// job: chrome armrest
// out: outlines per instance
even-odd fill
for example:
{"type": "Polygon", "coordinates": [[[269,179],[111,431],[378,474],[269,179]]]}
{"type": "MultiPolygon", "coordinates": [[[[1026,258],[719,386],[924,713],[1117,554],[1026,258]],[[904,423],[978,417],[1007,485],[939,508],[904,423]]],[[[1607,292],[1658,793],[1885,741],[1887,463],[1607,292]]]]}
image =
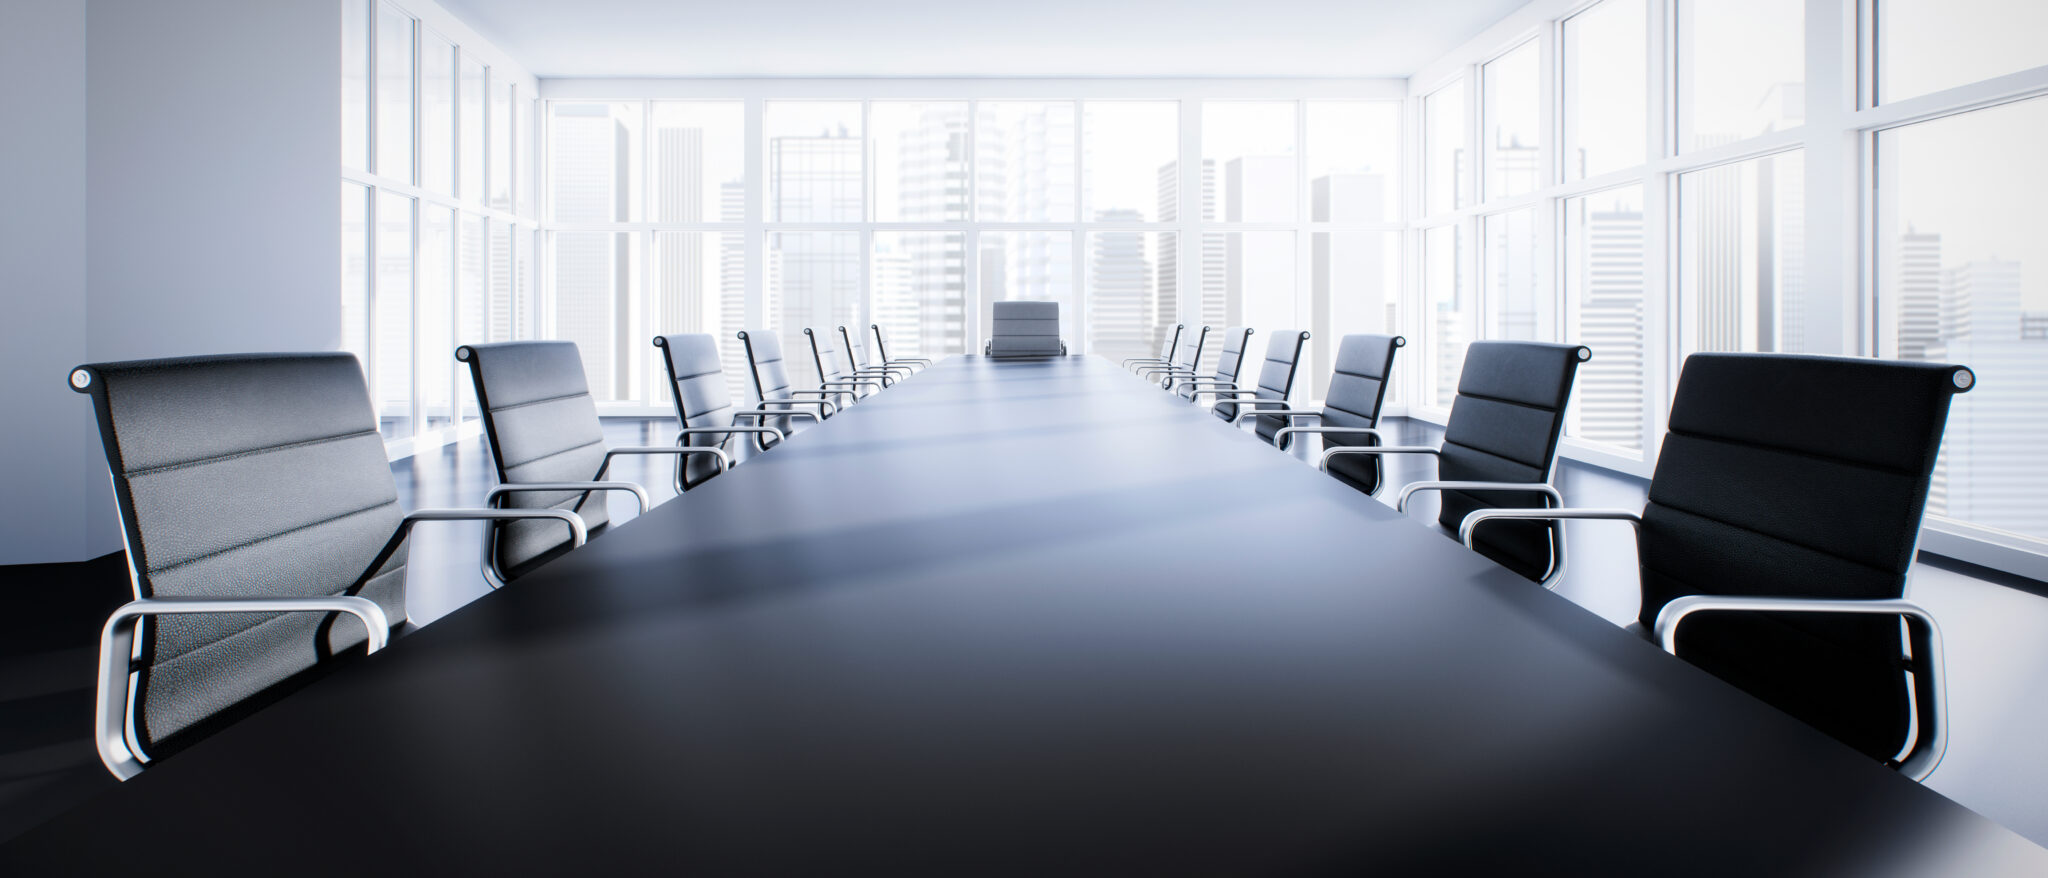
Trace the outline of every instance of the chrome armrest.
{"type": "Polygon", "coordinates": [[[1924,685],[1914,686],[1916,730],[1913,747],[1898,763],[1898,771],[1916,781],[1925,781],[1945,755],[1947,725],[1942,641],[1939,627],[1932,614],[1916,603],[1902,599],[1843,599],[1693,595],[1673,599],[1660,610],[1654,622],[1654,639],[1668,653],[1677,656],[1677,632],[1684,619],[1701,612],[1789,612],[1885,615],[1903,617],[1913,635],[1911,661],[1914,671],[1925,674],[1924,685]]]}
{"type": "MultiPolygon", "coordinates": [[[[1212,394],[1218,398],[1209,406],[1214,411],[1224,405],[1252,406],[1269,405],[1287,405],[1287,400],[1257,397],[1258,390],[1222,390],[1218,391],[1198,391],[1212,394]],[[1225,396],[1233,397],[1226,400],[1225,396]],[[1252,396],[1244,397],[1247,393],[1252,396]]],[[[1232,424],[1237,423],[1233,418],[1232,424]]]]}
{"type": "Polygon", "coordinates": [[[1385,441],[1381,433],[1375,428],[1317,426],[1313,427],[1301,427],[1293,426],[1290,421],[1290,425],[1276,432],[1274,439],[1276,446],[1284,450],[1287,446],[1289,434],[1306,433],[1333,433],[1368,434],[1381,441],[1385,441]]]}
{"type": "Polygon", "coordinates": [[[1459,538],[1468,548],[1475,548],[1475,533],[1479,525],[1491,520],[1619,520],[1628,521],[1635,528],[1641,528],[1640,514],[1623,509],[1607,508],[1553,508],[1549,509],[1488,509],[1472,512],[1460,523],[1459,538]]]}
{"type": "Polygon", "coordinates": [[[122,782],[139,774],[149,759],[134,736],[128,720],[131,675],[134,671],[135,638],[141,618],[159,615],[316,612],[349,614],[359,619],[366,629],[366,653],[375,653],[387,645],[391,624],[379,605],[366,598],[349,595],[328,596],[227,598],[165,597],[134,600],[115,610],[104,625],[100,640],[100,663],[95,704],[95,744],[104,766],[122,782]]]}
{"type": "Polygon", "coordinates": [[[680,454],[678,455],[707,454],[714,455],[719,464],[719,472],[723,473],[731,468],[731,457],[721,449],[709,446],[695,446],[679,445],[677,446],[631,446],[608,449],[602,461],[597,474],[601,476],[607,471],[615,456],[626,455],[680,454]]]}
{"type": "Polygon", "coordinates": [[[888,364],[905,363],[911,363],[920,364],[928,366],[936,362],[934,359],[924,358],[900,357],[894,358],[884,358],[883,362],[888,364]]]}
{"type": "MultiPolygon", "coordinates": [[[[759,426],[749,427],[735,425],[728,427],[715,427],[683,428],[678,431],[679,440],[683,437],[688,435],[744,433],[773,435],[778,440],[786,438],[785,434],[777,428],[759,426]]],[[[792,414],[810,415],[810,412],[797,412],[792,414]]]]}
{"type": "MultiPolygon", "coordinates": [[[[838,406],[826,398],[810,399],[778,398],[757,401],[756,405],[763,406],[819,406],[823,417],[828,417],[838,412],[838,406]]],[[[810,396],[813,392],[799,391],[791,391],[792,395],[810,396]]],[[[830,395],[818,392],[821,397],[830,395]]]]}
{"type": "MultiPolygon", "coordinates": [[[[816,422],[820,422],[819,413],[806,410],[743,409],[734,411],[733,414],[736,419],[742,417],[752,417],[756,419],[756,423],[763,423],[766,417],[807,417],[816,422]]],[[[785,401],[801,404],[811,404],[810,401],[785,401]]]]}
{"type": "MultiPolygon", "coordinates": [[[[1239,425],[1246,417],[1259,416],[1287,416],[1291,425],[1294,417],[1311,417],[1320,418],[1323,413],[1321,409],[1273,409],[1243,408],[1232,420],[1232,425],[1239,425]]],[[[1272,402],[1286,404],[1286,400],[1246,400],[1241,405],[1252,406],[1272,402]]]]}
{"type": "MultiPolygon", "coordinates": [[[[399,535],[407,534],[416,523],[423,521],[448,521],[479,520],[496,521],[550,519],[559,520],[568,525],[572,536],[572,547],[581,547],[587,543],[588,533],[586,525],[581,517],[571,510],[548,508],[515,509],[467,508],[429,508],[416,510],[406,515],[400,524],[399,535]]],[[[483,542],[481,568],[486,582],[494,589],[502,587],[506,582],[503,572],[498,569],[495,556],[498,528],[490,527],[483,542]]]]}
{"type": "MultiPolygon", "coordinates": [[[[1395,506],[1397,512],[1406,513],[1406,504],[1413,494],[1424,491],[1465,490],[1519,491],[1544,494],[1550,504],[1560,508],[1564,502],[1561,493],[1555,487],[1545,483],[1521,483],[1452,480],[1448,481],[1419,481],[1405,486],[1397,496],[1395,506]]],[[[1555,554],[1554,563],[1538,583],[1547,589],[1553,589],[1566,570],[1566,556],[1564,532],[1561,527],[1553,531],[1552,537],[1555,554]]]]}
{"type": "Polygon", "coordinates": [[[502,483],[493,487],[487,494],[485,500],[486,506],[496,508],[498,499],[505,494],[527,492],[566,492],[621,491],[631,493],[637,501],[639,514],[645,514],[651,505],[650,497],[644,488],[636,483],[625,481],[591,481],[587,482],[558,482],[502,483]]]}
{"type": "Polygon", "coordinates": [[[1441,449],[1429,446],[1383,446],[1342,446],[1325,449],[1318,461],[1317,468],[1322,471],[1326,471],[1329,460],[1335,456],[1355,454],[1417,454],[1440,455],[1441,449]]]}

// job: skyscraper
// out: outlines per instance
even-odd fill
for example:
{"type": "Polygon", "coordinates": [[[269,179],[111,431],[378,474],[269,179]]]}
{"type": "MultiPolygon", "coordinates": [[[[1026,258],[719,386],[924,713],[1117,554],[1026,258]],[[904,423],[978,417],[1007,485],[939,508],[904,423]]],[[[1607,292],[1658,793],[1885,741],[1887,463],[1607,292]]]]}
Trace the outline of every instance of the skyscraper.
{"type": "MultiPolygon", "coordinates": [[[[890,234],[901,242],[900,255],[907,260],[903,293],[910,308],[892,308],[885,316],[878,288],[875,292],[873,321],[890,328],[893,345],[901,349],[900,356],[937,357],[965,351],[965,236],[958,232],[920,231],[890,234]]],[[[967,193],[970,183],[967,150],[969,118],[963,105],[939,104],[924,107],[916,124],[900,132],[898,159],[901,216],[904,221],[958,222],[967,219],[967,193]]],[[[873,270],[878,281],[882,276],[879,264],[873,270]]],[[[877,235],[879,253],[883,236],[877,235]]]]}
{"type": "MultiPolygon", "coordinates": [[[[1197,247],[1199,271],[1193,293],[1197,308],[1189,327],[1197,331],[1200,325],[1211,325],[1218,333],[1234,321],[1226,309],[1227,245],[1221,235],[1197,235],[1191,246],[1197,247]]],[[[1179,207],[1184,204],[1197,211],[1198,219],[1214,221],[1219,218],[1217,175],[1215,161],[1203,158],[1200,168],[1200,192],[1177,197],[1180,171],[1177,160],[1165,163],[1158,170],[1158,212],[1161,223],[1179,222],[1179,207]]],[[[1173,296],[1160,296],[1155,302],[1155,336],[1150,345],[1156,351],[1173,324],[1179,322],[1177,294],[1188,287],[1181,282],[1179,260],[1180,234],[1165,235],[1161,243],[1158,263],[1159,289],[1173,291],[1173,296]]],[[[1198,370],[1212,373],[1219,356],[1220,344],[1206,347],[1198,370]]]]}
{"type": "MultiPolygon", "coordinates": [[[[631,235],[596,232],[558,232],[553,235],[553,265],[555,274],[554,333],[578,345],[594,398],[621,399],[630,393],[633,321],[630,295],[631,235]]],[[[553,204],[557,221],[599,223],[629,220],[629,199],[635,182],[629,178],[631,135],[604,104],[571,104],[554,108],[553,159],[553,204]]],[[[493,258],[493,266],[510,263],[493,258]]]]}
{"type": "Polygon", "coordinates": [[[2048,338],[2031,337],[2029,315],[2022,310],[2021,265],[2016,262],[1985,258],[1944,271],[1942,310],[1943,339],[1925,351],[1927,359],[1968,365],[1982,377],[1975,387],[1954,400],[1930,494],[1929,510],[1978,525],[2039,538],[2048,535],[2048,505],[2040,501],[2048,492],[2048,468],[2039,464],[2038,440],[2048,429],[2048,409],[2038,404],[2048,393],[2048,338]]]}
{"type": "MultiPolygon", "coordinates": [[[[1113,360],[1155,354],[1158,349],[1151,332],[1154,308],[1151,267],[1145,257],[1145,236],[1150,232],[1097,232],[1092,235],[1089,271],[1088,332],[1090,351],[1113,360]]],[[[1137,210],[1117,209],[1098,212],[1096,219],[1103,222],[1138,222],[1142,216],[1137,210]]]]}
{"type": "MultiPolygon", "coordinates": [[[[813,373],[803,328],[862,325],[860,235],[851,232],[773,232],[766,267],[775,275],[769,289],[777,302],[769,313],[775,316],[791,374],[801,381],[813,373]]],[[[769,142],[769,221],[787,223],[859,221],[862,217],[863,183],[861,140],[842,128],[811,136],[773,138],[769,142]]]]}
{"type": "Polygon", "coordinates": [[[1593,350],[1593,358],[1579,369],[1572,435],[1588,440],[1633,449],[1642,448],[1645,365],[1644,215],[1638,206],[1611,205],[1603,209],[1593,204],[1589,195],[1584,222],[1583,254],[1578,260],[1579,275],[1572,284],[1580,293],[1577,303],[1577,341],[1593,350]]]}
{"type": "Polygon", "coordinates": [[[1899,261],[1895,283],[1899,305],[1897,331],[1897,355],[1900,359],[1922,360],[1931,346],[1938,344],[1942,336],[1942,307],[1943,289],[1941,265],[1941,236],[1937,233],[1919,233],[1909,226],[1899,241],[1899,261]]]}

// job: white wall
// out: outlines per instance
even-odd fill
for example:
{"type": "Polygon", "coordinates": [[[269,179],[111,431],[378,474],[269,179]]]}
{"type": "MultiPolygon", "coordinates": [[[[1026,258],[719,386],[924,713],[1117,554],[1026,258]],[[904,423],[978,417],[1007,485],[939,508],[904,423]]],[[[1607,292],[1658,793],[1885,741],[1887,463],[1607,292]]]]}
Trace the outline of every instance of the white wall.
{"type": "Polygon", "coordinates": [[[8,190],[0,216],[0,370],[0,400],[5,400],[4,464],[0,464],[0,564],[77,559],[95,555],[85,538],[89,500],[107,495],[105,479],[88,479],[102,460],[87,401],[64,386],[65,370],[86,360],[87,244],[87,92],[86,59],[87,7],[85,0],[55,0],[46,3],[0,3],[0,120],[0,167],[8,170],[8,190]]]}

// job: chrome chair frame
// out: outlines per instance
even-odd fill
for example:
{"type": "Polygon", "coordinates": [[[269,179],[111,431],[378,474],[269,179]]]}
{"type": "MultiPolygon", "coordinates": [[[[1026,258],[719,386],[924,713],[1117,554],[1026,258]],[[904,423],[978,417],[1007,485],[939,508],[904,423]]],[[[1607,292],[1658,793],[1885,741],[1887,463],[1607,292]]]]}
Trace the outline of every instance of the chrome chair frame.
{"type": "Polygon", "coordinates": [[[913,365],[918,369],[927,368],[934,364],[935,360],[924,358],[892,358],[887,355],[885,333],[879,323],[869,325],[876,342],[875,353],[878,360],[885,365],[913,365]]]}

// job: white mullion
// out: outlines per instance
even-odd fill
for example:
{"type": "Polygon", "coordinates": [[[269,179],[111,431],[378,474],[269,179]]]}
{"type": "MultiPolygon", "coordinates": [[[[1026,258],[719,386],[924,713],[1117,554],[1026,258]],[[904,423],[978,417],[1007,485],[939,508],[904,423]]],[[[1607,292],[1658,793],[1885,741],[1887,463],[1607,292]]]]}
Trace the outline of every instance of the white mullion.
{"type": "MultiPolygon", "coordinates": [[[[1293,288],[1295,323],[1303,329],[1313,330],[1317,322],[1312,293],[1312,239],[1309,231],[1312,212],[1312,197],[1308,177],[1308,100],[1298,98],[1294,103],[1294,114],[1296,211],[1292,239],[1294,262],[1293,288]]],[[[1328,350],[1334,339],[1321,338],[1311,331],[1308,361],[1312,367],[1319,362],[1314,351],[1328,350]]],[[[1313,387],[1314,379],[1312,374],[1306,386],[1298,382],[1290,387],[1290,399],[1308,398],[1313,392],[1301,393],[1294,389],[1302,386],[1313,387]]]]}
{"type": "Polygon", "coordinates": [[[1076,338],[1075,351],[1084,355],[1090,353],[1090,344],[1087,279],[1085,262],[1087,251],[1086,217],[1083,209],[1084,188],[1083,103],[1077,98],[1067,102],[1072,112],[1073,152],[1073,168],[1074,174],[1071,193],[1074,212],[1070,235],[1071,240],[1072,262],[1070,273],[1075,316],[1074,325],[1080,331],[1076,338]]]}
{"type": "Polygon", "coordinates": [[[1178,262],[1177,305],[1178,323],[1199,326],[1205,319],[1201,309],[1203,297],[1200,254],[1203,244],[1204,204],[1202,186],[1202,128],[1205,104],[1198,96],[1190,95],[1182,101],[1179,134],[1176,223],[1179,229],[1176,257],[1178,262]]]}
{"type": "Polygon", "coordinates": [[[980,287],[980,185],[981,181],[978,140],[980,125],[980,99],[972,99],[967,102],[968,119],[966,126],[965,149],[967,161],[966,212],[969,223],[963,234],[963,326],[962,351],[971,354],[982,349],[973,343],[973,339],[980,337],[983,292],[980,287]]]}

